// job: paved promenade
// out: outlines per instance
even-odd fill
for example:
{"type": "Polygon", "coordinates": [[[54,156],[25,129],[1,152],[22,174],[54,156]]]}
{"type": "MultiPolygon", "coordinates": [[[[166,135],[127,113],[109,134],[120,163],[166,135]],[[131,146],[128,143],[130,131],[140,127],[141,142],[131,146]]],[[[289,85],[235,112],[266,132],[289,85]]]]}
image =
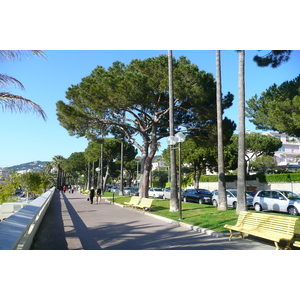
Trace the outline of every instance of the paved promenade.
{"type": "Polygon", "coordinates": [[[276,250],[272,243],[258,241],[250,239],[242,240],[236,237],[233,241],[229,242],[227,237],[216,238],[181,227],[176,226],[159,219],[146,215],[141,212],[111,204],[102,199],[101,203],[91,205],[86,196],[77,192],[73,194],[65,193],[56,191],[54,196],[42,223],[36,235],[31,248],[33,250],[276,250]]]}

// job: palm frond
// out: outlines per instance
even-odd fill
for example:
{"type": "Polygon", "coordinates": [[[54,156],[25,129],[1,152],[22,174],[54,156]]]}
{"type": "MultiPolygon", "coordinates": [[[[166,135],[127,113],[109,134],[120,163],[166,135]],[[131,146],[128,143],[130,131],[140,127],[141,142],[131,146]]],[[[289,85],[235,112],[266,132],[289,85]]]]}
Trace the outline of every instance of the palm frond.
{"type": "Polygon", "coordinates": [[[0,89],[3,86],[9,86],[9,83],[12,83],[17,87],[23,90],[25,89],[23,85],[20,81],[15,78],[4,74],[0,74],[0,89]]]}
{"type": "Polygon", "coordinates": [[[28,99],[24,98],[20,96],[11,94],[6,92],[0,92],[0,103],[2,106],[2,111],[9,110],[12,112],[34,112],[41,116],[45,121],[47,117],[46,114],[42,108],[37,104],[28,99]]]}
{"type": "Polygon", "coordinates": [[[0,50],[0,60],[20,60],[23,55],[27,57],[29,57],[33,55],[41,57],[46,59],[47,57],[45,53],[43,51],[39,50],[0,50]]]}

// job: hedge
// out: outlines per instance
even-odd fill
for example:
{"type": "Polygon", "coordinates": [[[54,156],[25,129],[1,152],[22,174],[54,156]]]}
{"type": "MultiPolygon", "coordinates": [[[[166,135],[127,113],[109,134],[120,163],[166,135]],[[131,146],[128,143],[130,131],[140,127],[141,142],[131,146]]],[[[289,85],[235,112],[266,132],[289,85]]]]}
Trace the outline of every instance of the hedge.
{"type": "Polygon", "coordinates": [[[283,174],[273,174],[267,175],[261,174],[257,175],[258,178],[260,182],[289,182],[300,181],[300,173],[287,173],[283,174]]]}
{"type": "MultiPolygon", "coordinates": [[[[256,180],[256,179],[260,182],[289,182],[300,181],[300,173],[286,173],[284,174],[274,174],[264,175],[266,174],[248,175],[246,176],[246,180],[256,180]]],[[[201,175],[200,180],[200,182],[217,182],[218,180],[218,175],[201,175]]],[[[226,175],[225,178],[226,178],[226,182],[232,182],[237,181],[237,175],[226,175]]]]}

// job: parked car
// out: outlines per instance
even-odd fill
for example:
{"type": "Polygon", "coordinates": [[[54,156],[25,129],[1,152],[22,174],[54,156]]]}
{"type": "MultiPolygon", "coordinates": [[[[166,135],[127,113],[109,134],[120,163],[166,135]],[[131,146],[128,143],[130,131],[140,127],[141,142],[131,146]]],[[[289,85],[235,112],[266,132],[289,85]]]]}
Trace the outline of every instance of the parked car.
{"type": "Polygon", "coordinates": [[[159,198],[163,198],[164,192],[161,188],[149,188],[148,195],[150,197],[159,198]]]}
{"type": "Polygon", "coordinates": [[[253,197],[257,194],[257,191],[247,191],[247,195],[248,194],[253,197]]]}
{"type": "Polygon", "coordinates": [[[139,191],[138,187],[133,187],[130,192],[130,195],[133,196],[139,196],[139,191]]]}
{"type": "MultiPolygon", "coordinates": [[[[227,191],[226,189],[227,202],[227,206],[229,207],[236,208],[237,202],[237,190],[235,189],[228,189],[227,191]]],[[[212,192],[213,194],[212,199],[212,203],[214,206],[218,206],[218,190],[216,190],[212,192]]],[[[253,205],[253,197],[246,193],[246,197],[247,207],[252,207],[253,205]]]]}
{"type": "Polygon", "coordinates": [[[267,210],[281,212],[286,212],[291,215],[299,215],[300,209],[300,195],[297,194],[291,191],[281,190],[260,190],[256,195],[253,200],[254,209],[257,211],[267,210]]]}
{"type": "Polygon", "coordinates": [[[169,186],[167,189],[166,187],[163,191],[163,199],[170,199],[171,198],[170,193],[171,195],[171,190],[169,186]]]}
{"type": "Polygon", "coordinates": [[[135,188],[133,187],[125,187],[124,186],[123,191],[125,195],[130,195],[131,191],[135,188]]]}
{"type": "Polygon", "coordinates": [[[112,187],[114,186],[111,185],[106,185],[105,190],[105,191],[110,192],[112,187]]]}
{"type": "Polygon", "coordinates": [[[186,189],[183,193],[183,201],[186,202],[196,202],[200,204],[202,204],[206,203],[211,204],[212,202],[212,193],[209,191],[205,189],[186,189]]]}
{"type": "Polygon", "coordinates": [[[110,192],[115,193],[119,192],[120,189],[119,186],[112,186],[112,189],[111,187],[110,192]]]}

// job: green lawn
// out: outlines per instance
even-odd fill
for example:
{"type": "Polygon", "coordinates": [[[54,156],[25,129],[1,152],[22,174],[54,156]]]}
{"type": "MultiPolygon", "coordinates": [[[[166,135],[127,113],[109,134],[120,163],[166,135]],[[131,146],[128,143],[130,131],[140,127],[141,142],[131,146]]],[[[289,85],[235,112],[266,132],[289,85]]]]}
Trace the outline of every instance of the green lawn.
{"type": "MultiPolygon", "coordinates": [[[[228,229],[224,228],[224,224],[228,224],[235,225],[238,217],[235,211],[235,209],[229,208],[225,211],[220,211],[215,207],[211,205],[202,205],[195,203],[182,202],[182,222],[189,224],[213,230],[217,232],[228,232],[228,229]]],[[[169,209],[170,203],[166,200],[160,200],[154,199],[151,209],[151,213],[168,218],[174,220],[178,221],[179,216],[179,212],[170,212],[169,209]]],[[[124,202],[128,202],[131,198],[129,197],[114,195],[114,201],[117,203],[124,204],[124,202]]],[[[300,222],[297,222],[295,232],[296,234],[300,234],[300,222]]],[[[107,197],[112,197],[112,193],[105,193],[104,196],[107,197]]],[[[275,215],[279,215],[278,213],[274,213],[275,215]]],[[[287,216],[286,214],[282,214],[283,216],[287,216]]],[[[299,216],[295,218],[299,218],[299,216]]]]}

